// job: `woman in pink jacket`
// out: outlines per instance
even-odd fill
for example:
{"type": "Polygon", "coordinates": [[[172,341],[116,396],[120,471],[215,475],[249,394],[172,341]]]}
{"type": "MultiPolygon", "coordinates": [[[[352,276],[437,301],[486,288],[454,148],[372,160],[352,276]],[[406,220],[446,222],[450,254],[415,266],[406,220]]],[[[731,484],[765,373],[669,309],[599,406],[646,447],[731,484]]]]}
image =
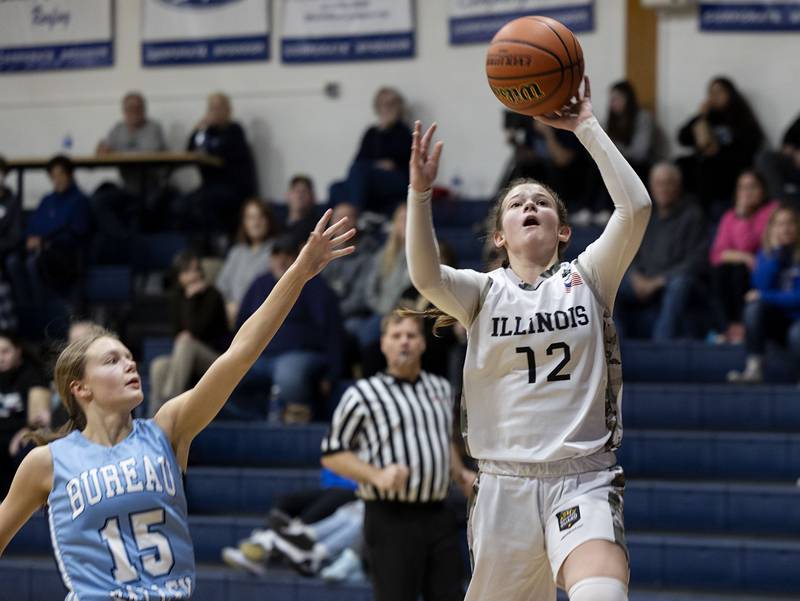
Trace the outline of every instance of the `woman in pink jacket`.
{"type": "Polygon", "coordinates": [[[766,182],[763,176],[755,170],[749,169],[742,172],[738,177],[735,191],[734,206],[723,214],[710,251],[710,260],[712,271],[713,300],[717,308],[718,331],[723,332],[725,341],[733,343],[741,343],[745,334],[742,319],[745,293],[751,288],[751,274],[768,219],[777,206],[777,201],[768,202],[766,182]]]}

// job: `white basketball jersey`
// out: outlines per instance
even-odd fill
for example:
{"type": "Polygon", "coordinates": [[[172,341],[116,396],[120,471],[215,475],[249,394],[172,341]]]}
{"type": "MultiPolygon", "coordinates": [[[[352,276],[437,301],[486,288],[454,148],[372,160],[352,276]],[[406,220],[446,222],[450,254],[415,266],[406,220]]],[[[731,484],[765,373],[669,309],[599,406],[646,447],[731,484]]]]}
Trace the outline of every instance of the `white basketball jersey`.
{"type": "Polygon", "coordinates": [[[462,426],[468,451],[476,459],[523,462],[547,462],[579,457],[617,448],[622,436],[621,407],[621,367],[617,337],[609,312],[595,295],[574,262],[554,266],[540,277],[534,285],[524,283],[509,269],[501,268],[491,272],[479,312],[469,329],[464,374],[462,426]]]}

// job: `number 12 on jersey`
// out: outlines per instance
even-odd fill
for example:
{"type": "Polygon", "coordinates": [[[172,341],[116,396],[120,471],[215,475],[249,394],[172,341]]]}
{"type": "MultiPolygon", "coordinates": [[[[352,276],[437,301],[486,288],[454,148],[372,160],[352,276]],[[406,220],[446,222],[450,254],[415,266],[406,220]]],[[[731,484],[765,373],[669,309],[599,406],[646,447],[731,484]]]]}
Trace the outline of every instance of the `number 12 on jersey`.
{"type": "MultiPolygon", "coordinates": [[[[561,360],[547,376],[546,380],[550,382],[570,380],[571,374],[562,374],[561,370],[567,365],[571,358],[571,354],[570,347],[564,342],[556,342],[548,346],[546,350],[547,356],[553,356],[557,351],[561,351],[563,355],[561,360]]],[[[536,383],[536,360],[534,350],[529,347],[516,347],[516,353],[526,355],[528,367],[528,383],[536,383]]]]}

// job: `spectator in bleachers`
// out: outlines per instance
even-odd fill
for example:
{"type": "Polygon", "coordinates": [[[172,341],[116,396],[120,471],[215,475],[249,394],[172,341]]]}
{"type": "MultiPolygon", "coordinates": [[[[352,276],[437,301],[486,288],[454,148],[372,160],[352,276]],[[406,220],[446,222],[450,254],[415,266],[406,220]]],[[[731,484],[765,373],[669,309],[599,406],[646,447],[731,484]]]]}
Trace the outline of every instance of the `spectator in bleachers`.
{"type": "Polygon", "coordinates": [[[800,214],[795,207],[783,206],[773,212],[768,221],[761,250],[758,252],[752,276],[752,289],[747,292],[745,315],[747,358],[744,370],[729,372],[728,380],[738,382],[760,382],[763,378],[763,358],[768,340],[772,340],[787,347],[793,356],[795,369],[800,369],[800,214]]]}
{"type": "Polygon", "coordinates": [[[216,281],[216,286],[223,296],[230,325],[234,325],[241,301],[253,281],[259,276],[267,272],[277,225],[270,204],[258,198],[249,198],[243,206],[235,245],[229,250],[216,281]]]}
{"type": "Polygon", "coordinates": [[[298,174],[290,179],[289,188],[287,194],[287,205],[288,211],[286,221],[283,228],[283,233],[292,237],[299,245],[304,243],[310,233],[313,229],[319,217],[316,210],[316,199],[313,181],[308,175],[298,174]]]}
{"type": "Polygon", "coordinates": [[[6,256],[19,249],[23,239],[22,210],[21,200],[4,183],[8,168],[4,157],[0,156],[0,274],[5,263],[6,256]]]}
{"type": "Polygon", "coordinates": [[[206,280],[199,257],[191,251],[183,251],[174,258],[173,266],[178,284],[173,291],[170,301],[171,322],[175,337],[171,354],[154,358],[150,367],[150,377],[151,389],[147,415],[153,416],[165,401],[175,397],[189,389],[220,355],[230,341],[224,299],[218,290],[206,280]]]}
{"type": "Polygon", "coordinates": [[[693,153],[679,160],[687,189],[697,195],[707,213],[714,218],[718,215],[717,206],[730,198],[735,189],[737,175],[753,165],[753,161],[764,140],[762,129],[748,102],[729,78],[715,77],[709,84],[706,98],[701,105],[698,114],[692,117],[679,131],[678,140],[682,146],[692,147],[693,153]]]}
{"type": "Polygon", "coordinates": [[[521,178],[532,178],[547,185],[557,191],[562,197],[570,199],[568,208],[571,223],[578,226],[588,225],[595,220],[599,223],[607,221],[609,214],[600,198],[599,177],[592,172],[593,165],[582,146],[571,132],[542,126],[531,118],[509,111],[504,111],[504,128],[506,140],[513,148],[513,153],[506,165],[498,183],[497,195],[515,180],[521,178]]]}
{"type": "Polygon", "coordinates": [[[232,119],[232,107],[230,97],[218,91],[208,96],[206,113],[189,136],[187,150],[204,152],[223,160],[222,167],[201,167],[202,184],[199,188],[182,199],[179,204],[178,213],[188,216],[190,225],[202,228],[207,231],[228,233],[233,228],[242,203],[246,198],[257,195],[257,181],[253,156],[242,126],[232,119]]]}
{"type": "MultiPolygon", "coordinates": [[[[287,423],[303,423],[311,420],[314,402],[321,396],[327,397],[341,374],[342,360],[342,345],[341,322],[336,295],[328,286],[322,277],[317,276],[308,281],[285,320],[262,355],[244,377],[239,390],[269,398],[268,418],[273,421],[283,421],[287,423]]],[[[237,321],[237,328],[258,308],[296,258],[299,249],[298,242],[291,236],[282,235],[275,240],[269,264],[269,272],[257,278],[246,292],[241,304],[237,321]]]]}
{"type": "Polygon", "coordinates": [[[351,546],[361,535],[363,520],[363,503],[355,497],[356,484],[323,468],[321,475],[321,488],[305,490],[278,498],[268,515],[265,529],[257,529],[248,537],[240,541],[236,547],[223,547],[222,558],[230,566],[243,569],[256,575],[264,574],[268,564],[283,557],[296,569],[306,576],[315,574],[342,551],[351,546]]]}
{"type": "Polygon", "coordinates": [[[40,318],[47,319],[45,305],[51,289],[68,297],[76,303],[82,288],[80,276],[90,227],[90,212],[88,198],[77,185],[74,178],[74,165],[68,157],[59,155],[50,160],[47,166],[47,172],[53,185],[53,192],[44,196],[35,210],[28,218],[24,251],[10,254],[6,260],[7,271],[17,300],[17,306],[38,312],[40,318]]]}
{"type": "Polygon", "coordinates": [[[377,351],[381,335],[381,319],[401,304],[413,305],[419,295],[411,283],[404,250],[406,221],[406,205],[404,201],[396,207],[392,217],[391,228],[384,244],[378,253],[373,256],[365,282],[366,303],[370,311],[369,316],[351,322],[349,329],[357,337],[365,375],[371,375],[383,367],[382,359],[377,351]]]}
{"type": "Polygon", "coordinates": [[[725,212],[721,220],[710,251],[713,297],[717,315],[717,331],[723,333],[724,340],[731,343],[740,343],[744,336],[742,317],[745,293],[750,289],[751,272],[755,264],[755,254],[759,249],[768,219],[777,206],[777,201],[768,202],[766,181],[759,172],[749,169],[742,172],[737,179],[734,200],[734,207],[725,212]]]}
{"type": "Polygon", "coordinates": [[[655,207],[641,245],[618,291],[616,322],[622,334],[632,337],[651,337],[655,340],[668,340],[680,334],[679,327],[683,318],[693,285],[702,266],[707,243],[705,218],[700,208],[683,193],[680,170],[670,162],[660,162],[650,172],[650,191],[655,207]]]}
{"type": "Polygon", "coordinates": [[[346,180],[334,183],[330,190],[330,203],[334,205],[343,200],[356,205],[360,210],[390,215],[399,202],[405,200],[408,184],[408,167],[412,137],[410,128],[404,121],[405,102],[398,90],[390,87],[382,87],[376,92],[373,103],[378,122],[367,129],[361,141],[359,149],[351,166],[346,180]]]}
{"type": "Polygon", "coordinates": [[[783,136],[780,148],[777,152],[764,152],[760,157],[759,165],[768,178],[770,185],[770,190],[775,196],[796,202],[800,202],[800,115],[785,132],[783,136]]]}
{"type": "Polygon", "coordinates": [[[22,207],[20,199],[3,183],[7,172],[7,164],[4,157],[0,156],[0,330],[14,330],[17,326],[17,320],[13,300],[13,293],[10,285],[7,280],[5,272],[6,258],[11,254],[18,251],[22,241],[22,207]]]}
{"type": "Polygon", "coordinates": [[[20,453],[24,445],[23,436],[33,429],[50,424],[50,393],[46,379],[30,355],[24,351],[20,339],[15,335],[6,331],[0,331],[0,499],[5,497],[21,458],[20,453]]]}
{"type": "Polygon", "coordinates": [[[621,80],[613,84],[610,89],[608,111],[605,128],[610,138],[642,179],[646,179],[653,161],[656,131],[652,113],[640,107],[635,90],[630,82],[626,80],[621,80]]]}
{"type": "MultiPolygon", "coordinates": [[[[98,144],[95,152],[99,155],[114,153],[143,152],[161,152],[167,149],[161,123],[148,118],[145,97],[139,92],[132,91],[127,93],[122,100],[123,120],[116,123],[105,137],[98,144]]],[[[140,169],[120,168],[120,173],[124,186],[124,190],[134,197],[140,197],[146,192],[142,188],[142,179],[140,169]]]]}
{"type": "MultiPolygon", "coordinates": [[[[165,172],[139,167],[120,167],[119,171],[123,184],[121,188],[113,182],[104,182],[93,193],[91,199],[97,230],[93,259],[98,262],[111,262],[120,263],[129,261],[129,239],[140,227],[146,218],[162,220],[160,201],[165,189],[165,172]]],[[[96,147],[96,154],[161,152],[167,149],[161,124],[147,117],[146,99],[140,92],[128,92],[122,99],[122,120],[116,123],[96,147]]]]}
{"type": "MultiPolygon", "coordinates": [[[[366,298],[367,279],[370,273],[377,245],[372,237],[363,235],[359,232],[354,241],[356,248],[355,252],[329,265],[321,274],[339,299],[339,307],[346,335],[347,357],[355,362],[359,362],[358,338],[363,322],[372,314],[366,298]]],[[[332,219],[333,223],[346,216],[350,223],[358,224],[359,216],[358,208],[351,203],[343,202],[334,206],[332,219]]]]}

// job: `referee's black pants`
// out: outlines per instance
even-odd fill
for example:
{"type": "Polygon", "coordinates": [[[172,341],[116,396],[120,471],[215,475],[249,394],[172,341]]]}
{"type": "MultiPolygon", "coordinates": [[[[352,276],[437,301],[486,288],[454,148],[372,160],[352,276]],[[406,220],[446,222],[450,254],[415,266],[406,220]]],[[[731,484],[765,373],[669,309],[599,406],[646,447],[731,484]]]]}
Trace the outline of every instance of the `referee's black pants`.
{"type": "Polygon", "coordinates": [[[364,538],[370,563],[375,601],[418,601],[420,593],[425,601],[462,601],[464,596],[463,585],[463,563],[461,555],[455,514],[441,502],[431,503],[409,503],[378,501],[369,501],[365,506],[364,538]]]}

